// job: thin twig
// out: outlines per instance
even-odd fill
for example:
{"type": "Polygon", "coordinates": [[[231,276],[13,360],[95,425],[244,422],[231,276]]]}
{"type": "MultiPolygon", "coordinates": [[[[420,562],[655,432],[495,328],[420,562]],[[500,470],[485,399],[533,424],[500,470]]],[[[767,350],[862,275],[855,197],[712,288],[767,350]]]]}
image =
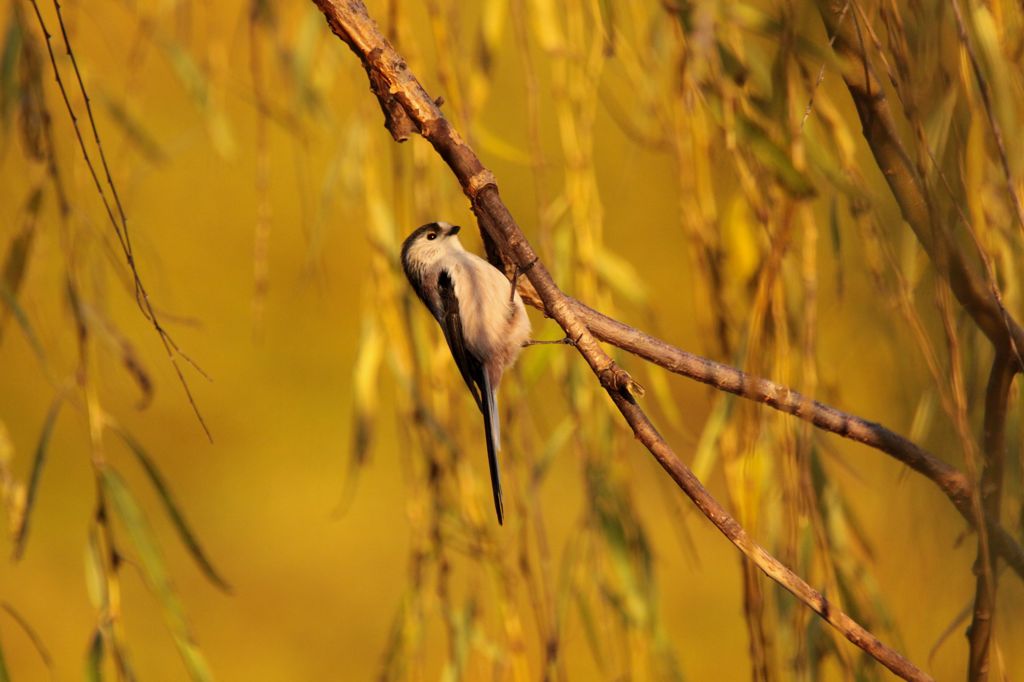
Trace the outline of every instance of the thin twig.
{"type": "MultiPolygon", "coordinates": [[[[800,130],[802,131],[807,119],[812,111],[816,94],[824,78],[826,71],[826,64],[822,63],[813,86],[804,112],[801,118],[800,125],[800,130]]],[[[851,0],[847,0],[842,9],[837,20],[837,25],[842,25],[851,4],[851,0]]],[[[829,48],[832,47],[836,39],[836,35],[834,32],[828,42],[829,48]]]]}
{"type": "Polygon", "coordinates": [[[78,120],[59,70],[52,44],[52,36],[46,25],[36,0],[30,0],[45,41],[55,79],[64,102],[80,149],[96,189],[102,201],[109,220],[114,229],[134,281],[136,300],[142,313],[151,323],[158,335],[194,413],[208,439],[212,441],[212,435],[206,424],[177,360],[179,356],[206,377],[205,373],[180,349],[159,320],[138,272],[128,233],[127,222],[116,187],[110,172],[92,111],[90,100],[77,64],[66,29],[58,0],[53,0],[63,40],[85,102],[86,109],[99,154],[120,220],[115,215],[85,143],[78,120]]]}
{"type": "Polygon", "coordinates": [[[8,614],[25,634],[43,662],[49,674],[50,679],[54,679],[54,671],[53,660],[42,639],[38,633],[31,625],[25,617],[8,602],[1,602],[0,608],[8,614]]]}
{"type": "MultiPolygon", "coordinates": [[[[941,316],[949,357],[948,361],[949,389],[953,410],[951,414],[952,424],[962,447],[966,474],[971,481],[980,481],[980,473],[978,446],[971,434],[968,414],[966,389],[959,342],[949,290],[940,279],[935,282],[937,305],[941,316]]],[[[978,593],[982,603],[977,606],[982,618],[987,618],[989,612],[985,604],[985,597],[993,594],[993,572],[988,534],[979,530],[977,537],[977,561],[974,570],[978,578],[978,593]]],[[[983,519],[985,512],[983,508],[979,489],[975,486],[971,499],[972,510],[977,519],[983,519]]],[[[978,647],[972,642],[971,659],[978,655],[978,647]]],[[[987,652],[987,632],[983,649],[987,652]]]]}
{"type": "Polygon", "coordinates": [[[111,206],[101,183],[94,164],[86,146],[78,121],[59,70],[52,44],[52,36],[45,24],[41,11],[36,0],[31,0],[39,26],[43,34],[54,76],[71,120],[78,144],[84,158],[91,177],[123,250],[127,253],[128,249],[127,244],[121,229],[121,225],[115,217],[111,206]]]}
{"type": "MultiPolygon", "coordinates": [[[[91,106],[91,100],[85,87],[78,64],[70,43],[59,0],[52,0],[55,10],[62,37],[86,108],[87,116],[107,183],[110,189],[120,220],[126,254],[131,260],[132,254],[132,247],[127,224],[127,220],[120,197],[110,171],[91,106]]],[[[101,194],[106,205],[106,198],[101,189],[101,194]]],[[[95,174],[94,169],[89,169],[95,174]]]]}
{"type": "Polygon", "coordinates": [[[443,115],[372,20],[363,4],[357,0],[315,0],[334,32],[355,52],[375,83],[374,93],[390,101],[381,103],[385,111],[397,102],[453,170],[470,200],[484,230],[503,247],[503,252],[520,268],[529,268],[526,274],[542,300],[545,311],[559,323],[594,372],[638,438],[704,514],[736,546],[762,570],[874,658],[904,679],[930,679],[924,672],[829,603],[827,599],[751,539],[744,530],[710,494],[661,437],[632,396],[633,380],[610,359],[576,311],[576,305],[557,287],[543,263],[539,261],[498,194],[494,178],[443,115]]]}

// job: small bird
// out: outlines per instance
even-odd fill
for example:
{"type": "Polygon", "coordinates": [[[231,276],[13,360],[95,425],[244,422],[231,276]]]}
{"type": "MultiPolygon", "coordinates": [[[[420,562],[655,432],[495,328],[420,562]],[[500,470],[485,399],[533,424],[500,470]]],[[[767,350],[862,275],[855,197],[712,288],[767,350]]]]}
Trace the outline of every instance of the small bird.
{"type": "Polygon", "coordinates": [[[403,243],[401,257],[403,269],[412,287],[441,327],[458,369],[483,415],[493,496],[499,524],[503,523],[503,506],[497,454],[500,449],[500,428],[496,394],[503,372],[514,362],[532,332],[522,300],[503,273],[485,260],[465,249],[457,237],[460,227],[446,222],[432,222],[417,228],[403,243]]]}

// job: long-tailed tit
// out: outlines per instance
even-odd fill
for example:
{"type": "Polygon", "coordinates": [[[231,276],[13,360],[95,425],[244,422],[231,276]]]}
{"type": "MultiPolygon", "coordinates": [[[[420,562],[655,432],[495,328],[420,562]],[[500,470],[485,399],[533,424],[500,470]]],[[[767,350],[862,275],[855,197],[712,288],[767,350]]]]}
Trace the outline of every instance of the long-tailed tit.
{"type": "Polygon", "coordinates": [[[404,271],[414,290],[440,325],[458,368],[483,415],[493,496],[499,524],[503,522],[503,507],[497,455],[500,448],[500,432],[496,393],[504,370],[512,364],[530,335],[530,324],[521,298],[513,289],[511,297],[509,280],[490,263],[465,249],[457,237],[460,227],[444,222],[433,222],[419,227],[403,243],[401,258],[404,271]]]}

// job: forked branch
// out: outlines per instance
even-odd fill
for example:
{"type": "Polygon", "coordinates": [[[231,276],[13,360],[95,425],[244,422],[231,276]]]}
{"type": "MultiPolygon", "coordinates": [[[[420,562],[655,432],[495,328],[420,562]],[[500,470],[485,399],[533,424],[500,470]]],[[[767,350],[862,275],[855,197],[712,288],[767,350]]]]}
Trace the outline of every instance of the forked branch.
{"type": "MultiPolygon", "coordinates": [[[[863,444],[889,455],[935,483],[969,524],[974,526],[977,518],[972,503],[972,486],[964,474],[917,444],[880,424],[834,408],[767,379],[751,375],[728,365],[688,352],[592,309],[580,302],[571,299],[578,315],[597,338],[643,358],[672,372],[794,416],[810,423],[820,429],[863,444]]],[[[986,524],[993,550],[1010,565],[1019,576],[1024,577],[1024,549],[1000,523],[996,514],[986,512],[986,524]]]]}
{"type": "Polygon", "coordinates": [[[628,374],[614,363],[600,345],[586,318],[585,307],[564,294],[557,286],[499,197],[494,176],[453,128],[370,17],[360,0],[313,0],[325,15],[332,30],[354,51],[366,69],[393,136],[400,141],[415,130],[425,137],[451,168],[471,202],[489,244],[529,279],[546,314],[556,320],[583,356],[635,434],[679,486],[714,525],[757,566],[862,649],[903,679],[924,680],[930,677],[838,609],[821,594],[753,541],[735,519],[717,502],[659,434],[632,396],[633,383],[628,374]]]}

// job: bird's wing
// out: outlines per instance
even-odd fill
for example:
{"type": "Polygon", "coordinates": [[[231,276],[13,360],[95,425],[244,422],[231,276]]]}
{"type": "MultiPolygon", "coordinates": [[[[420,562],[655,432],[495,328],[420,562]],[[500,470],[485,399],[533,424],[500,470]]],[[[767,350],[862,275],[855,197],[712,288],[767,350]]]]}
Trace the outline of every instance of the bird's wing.
{"type": "Polygon", "coordinates": [[[438,288],[440,305],[438,312],[438,320],[457,366],[463,378],[480,409],[484,410],[481,392],[484,384],[483,369],[482,363],[467,348],[463,331],[459,305],[452,279],[447,270],[441,270],[438,276],[438,288]]]}
{"type": "Polygon", "coordinates": [[[462,376],[484,417],[487,452],[494,502],[499,524],[503,523],[503,503],[497,457],[500,440],[496,397],[485,367],[466,346],[463,331],[459,304],[451,277],[447,270],[442,270],[438,277],[438,288],[440,304],[438,318],[453,356],[462,376]]]}

